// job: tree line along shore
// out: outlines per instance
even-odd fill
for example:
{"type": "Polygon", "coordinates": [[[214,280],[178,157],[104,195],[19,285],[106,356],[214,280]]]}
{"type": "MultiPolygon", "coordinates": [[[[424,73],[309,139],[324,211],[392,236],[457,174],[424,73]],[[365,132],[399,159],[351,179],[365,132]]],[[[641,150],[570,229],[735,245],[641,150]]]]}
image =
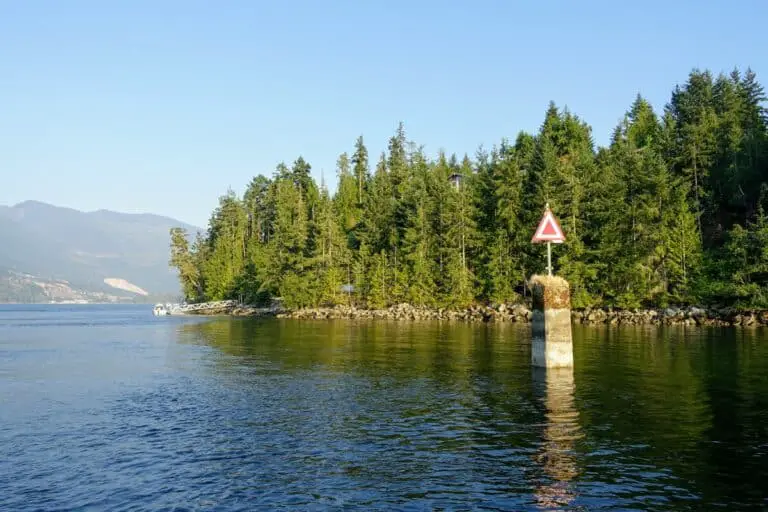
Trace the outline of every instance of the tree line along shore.
{"type": "Polygon", "coordinates": [[[762,323],[760,310],[768,307],[768,124],[764,90],[751,70],[719,74],[693,69],[684,83],[673,88],[668,102],[659,113],[639,94],[624,114],[606,147],[596,147],[588,124],[566,108],[550,103],[537,134],[519,133],[514,141],[504,139],[489,149],[480,148],[473,157],[440,152],[433,158],[408,138],[401,123],[380,156],[370,156],[362,136],[337,161],[338,186],[333,194],[312,179],[310,164],[300,156],[291,164],[279,163],[270,177],[256,175],[240,197],[230,190],[220,198],[206,231],[193,239],[182,228],[171,229],[171,265],[177,269],[186,301],[194,303],[230,299],[260,307],[279,297],[283,307],[296,317],[299,311],[386,311],[405,303],[415,311],[453,311],[496,310],[502,304],[524,305],[530,300],[526,280],[546,267],[545,247],[530,240],[547,202],[565,231],[566,241],[552,252],[555,271],[570,282],[573,308],[596,316],[656,311],[656,318],[678,318],[681,311],[684,321],[725,316],[724,323],[744,323],[744,311],[750,311],[751,324],[762,323]]]}

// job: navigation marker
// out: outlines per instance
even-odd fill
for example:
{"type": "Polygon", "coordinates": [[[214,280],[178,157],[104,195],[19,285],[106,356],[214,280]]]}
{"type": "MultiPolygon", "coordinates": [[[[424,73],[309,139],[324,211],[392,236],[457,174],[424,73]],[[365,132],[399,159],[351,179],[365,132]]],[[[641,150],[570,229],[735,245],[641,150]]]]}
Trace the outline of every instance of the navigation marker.
{"type": "Polygon", "coordinates": [[[544,214],[532,239],[532,243],[550,242],[553,243],[562,243],[565,241],[565,237],[561,228],[558,222],[552,213],[547,202],[544,214]]]}
{"type": "Polygon", "coordinates": [[[552,277],[551,248],[551,243],[562,243],[566,240],[564,234],[557,220],[552,213],[547,202],[545,208],[545,212],[531,241],[533,243],[547,243],[548,275],[552,277]]]}

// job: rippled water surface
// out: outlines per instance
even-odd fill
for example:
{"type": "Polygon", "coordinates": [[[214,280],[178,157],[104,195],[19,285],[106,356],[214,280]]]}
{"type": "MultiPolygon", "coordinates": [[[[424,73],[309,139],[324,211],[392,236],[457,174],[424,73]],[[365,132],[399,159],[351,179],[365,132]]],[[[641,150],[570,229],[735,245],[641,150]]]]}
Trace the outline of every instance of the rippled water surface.
{"type": "Polygon", "coordinates": [[[0,306],[0,510],[324,510],[347,509],[372,510],[743,510],[768,508],[768,334],[763,330],[626,328],[574,328],[575,370],[542,372],[531,370],[529,326],[152,317],[151,307],[77,306],[0,306]]]}

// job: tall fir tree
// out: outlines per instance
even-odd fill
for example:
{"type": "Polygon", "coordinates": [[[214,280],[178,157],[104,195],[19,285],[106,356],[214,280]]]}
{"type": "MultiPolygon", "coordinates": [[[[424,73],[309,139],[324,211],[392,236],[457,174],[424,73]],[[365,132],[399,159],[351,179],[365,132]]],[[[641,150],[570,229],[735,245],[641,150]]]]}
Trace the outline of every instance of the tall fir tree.
{"type": "Polygon", "coordinates": [[[357,179],[352,175],[348,154],[344,153],[338,157],[337,170],[338,183],[337,192],[334,199],[337,214],[340,220],[340,224],[346,233],[352,233],[360,221],[362,211],[359,205],[358,198],[358,190],[357,179]]]}
{"type": "Polygon", "coordinates": [[[196,259],[196,254],[189,241],[189,233],[183,228],[174,227],[170,229],[171,243],[171,253],[169,265],[177,269],[182,292],[185,299],[192,302],[199,300],[205,297],[203,283],[199,263],[196,259]]]}
{"type": "Polygon", "coordinates": [[[370,179],[370,174],[368,158],[368,151],[364,143],[362,135],[355,141],[355,149],[352,158],[353,170],[353,174],[356,181],[357,189],[357,205],[362,208],[365,203],[365,195],[370,179]]]}
{"type": "Polygon", "coordinates": [[[317,226],[316,239],[312,263],[321,303],[333,305],[344,302],[342,287],[348,279],[351,269],[351,261],[346,239],[336,218],[332,201],[326,187],[322,184],[318,202],[316,222],[317,226]]]}
{"type": "Polygon", "coordinates": [[[209,254],[203,265],[202,270],[205,276],[205,294],[209,299],[220,300],[230,296],[238,278],[245,267],[246,255],[246,239],[247,219],[244,207],[233,191],[229,190],[225,195],[220,197],[219,204],[211,218],[209,229],[211,235],[208,240],[209,254]]]}
{"type": "Polygon", "coordinates": [[[440,243],[434,238],[432,225],[433,209],[437,203],[430,198],[430,184],[435,178],[423,153],[419,151],[413,155],[410,168],[411,176],[402,183],[403,190],[400,204],[405,222],[400,249],[402,255],[400,263],[393,268],[395,284],[395,299],[405,299],[417,305],[433,305],[436,291],[435,278],[436,271],[433,255],[435,245],[440,243]]]}
{"type": "Polygon", "coordinates": [[[473,207],[471,188],[473,184],[474,173],[471,161],[465,156],[458,171],[454,173],[454,177],[442,211],[448,220],[448,228],[444,238],[446,245],[446,267],[443,274],[441,296],[445,305],[455,307],[466,307],[475,301],[477,279],[473,269],[473,256],[477,240],[477,229],[473,207]]]}

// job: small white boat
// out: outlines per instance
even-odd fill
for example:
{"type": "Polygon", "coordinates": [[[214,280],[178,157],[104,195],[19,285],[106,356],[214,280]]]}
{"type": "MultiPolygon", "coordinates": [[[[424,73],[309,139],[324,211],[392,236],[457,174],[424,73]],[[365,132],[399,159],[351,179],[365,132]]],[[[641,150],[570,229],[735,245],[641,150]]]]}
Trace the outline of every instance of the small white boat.
{"type": "Polygon", "coordinates": [[[156,316],[161,316],[168,315],[169,311],[167,307],[163,304],[158,303],[154,306],[153,310],[153,314],[156,316]]]}

